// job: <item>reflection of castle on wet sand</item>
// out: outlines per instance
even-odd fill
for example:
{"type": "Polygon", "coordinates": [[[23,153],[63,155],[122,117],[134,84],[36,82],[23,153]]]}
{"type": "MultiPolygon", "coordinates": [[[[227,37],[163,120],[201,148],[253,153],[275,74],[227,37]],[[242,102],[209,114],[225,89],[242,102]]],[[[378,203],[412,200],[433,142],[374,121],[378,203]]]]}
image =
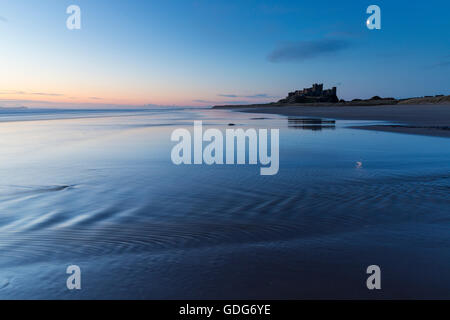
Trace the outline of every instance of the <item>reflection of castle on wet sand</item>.
{"type": "Polygon", "coordinates": [[[293,118],[289,117],[288,120],[288,128],[294,129],[307,130],[318,131],[326,129],[335,129],[335,120],[326,120],[318,118],[293,118]]]}

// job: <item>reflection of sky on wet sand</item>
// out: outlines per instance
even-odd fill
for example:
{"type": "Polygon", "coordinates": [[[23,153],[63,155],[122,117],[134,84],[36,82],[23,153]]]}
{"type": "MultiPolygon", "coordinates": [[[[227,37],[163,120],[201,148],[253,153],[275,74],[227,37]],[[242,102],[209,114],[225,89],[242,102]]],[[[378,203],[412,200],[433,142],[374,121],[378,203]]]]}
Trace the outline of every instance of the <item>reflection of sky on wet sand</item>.
{"type": "Polygon", "coordinates": [[[248,114],[223,111],[182,110],[178,111],[115,115],[70,119],[5,122],[0,123],[0,278],[0,298],[262,298],[369,297],[361,283],[366,265],[377,263],[387,270],[386,277],[391,289],[384,291],[384,297],[444,297],[450,284],[448,225],[450,143],[448,139],[354,130],[345,127],[353,123],[337,121],[333,131],[289,130],[292,123],[308,126],[331,125],[328,120],[288,119],[277,116],[256,117],[248,114]],[[174,166],[170,160],[170,135],[175,128],[184,127],[191,130],[194,119],[203,121],[205,127],[229,128],[228,123],[237,124],[233,128],[280,128],[280,172],[272,177],[259,176],[259,166],[174,166]],[[84,272],[83,291],[76,293],[65,292],[65,268],[70,264],[79,264],[84,272]],[[122,289],[113,290],[119,281],[122,289]],[[424,282],[410,282],[420,278],[424,282]]]}

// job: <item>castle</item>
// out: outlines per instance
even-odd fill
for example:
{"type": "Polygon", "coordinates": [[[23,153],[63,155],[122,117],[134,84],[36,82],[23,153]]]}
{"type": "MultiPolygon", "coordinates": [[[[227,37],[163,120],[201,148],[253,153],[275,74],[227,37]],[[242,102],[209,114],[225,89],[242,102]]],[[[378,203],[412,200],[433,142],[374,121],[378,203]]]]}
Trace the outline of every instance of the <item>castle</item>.
{"type": "Polygon", "coordinates": [[[326,102],[330,102],[334,103],[339,101],[337,94],[337,89],[338,88],[334,87],[330,89],[323,90],[323,84],[313,84],[312,88],[306,88],[302,90],[298,90],[294,92],[290,92],[286,98],[279,101],[279,103],[305,103],[326,102]]]}

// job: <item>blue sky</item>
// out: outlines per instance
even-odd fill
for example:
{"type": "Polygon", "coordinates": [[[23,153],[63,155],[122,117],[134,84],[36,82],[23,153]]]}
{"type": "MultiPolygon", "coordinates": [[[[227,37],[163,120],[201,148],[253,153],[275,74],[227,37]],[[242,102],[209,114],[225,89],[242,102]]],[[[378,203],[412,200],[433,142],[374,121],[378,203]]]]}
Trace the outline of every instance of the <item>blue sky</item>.
{"type": "Polygon", "coordinates": [[[285,96],[287,92],[309,86],[315,82],[323,82],[325,87],[338,86],[338,96],[345,99],[367,98],[373,95],[403,97],[444,94],[450,94],[450,1],[226,1],[174,1],[38,0],[16,0],[0,2],[0,32],[2,40],[0,55],[0,106],[89,106],[193,105],[203,106],[227,103],[248,103],[272,101],[285,96]],[[81,7],[82,30],[67,30],[66,25],[66,8],[73,3],[81,7]],[[382,30],[368,30],[364,24],[367,18],[366,9],[371,3],[381,7],[382,30]]]}

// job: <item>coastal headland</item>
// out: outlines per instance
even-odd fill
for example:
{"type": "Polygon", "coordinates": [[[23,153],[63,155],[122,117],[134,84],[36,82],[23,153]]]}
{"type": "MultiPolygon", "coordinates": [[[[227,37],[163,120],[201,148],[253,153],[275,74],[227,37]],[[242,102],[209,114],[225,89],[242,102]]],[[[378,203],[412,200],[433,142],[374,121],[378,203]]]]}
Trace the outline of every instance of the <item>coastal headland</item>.
{"type": "Polygon", "coordinates": [[[321,91],[321,85],[313,85],[313,88],[301,90],[290,93],[288,97],[277,102],[265,104],[215,106],[214,109],[229,109],[243,112],[256,113],[277,114],[292,117],[310,117],[343,120],[373,120],[391,122],[386,124],[353,127],[353,128],[371,130],[445,137],[450,137],[450,96],[443,95],[411,98],[407,99],[383,98],[376,96],[370,99],[355,99],[351,101],[340,100],[336,102],[310,102],[315,99],[323,101],[327,99],[336,101],[337,96],[333,97],[336,93],[335,88],[321,91]],[[319,88],[319,92],[313,92],[319,88]],[[304,103],[294,101],[306,101],[304,103]]]}

